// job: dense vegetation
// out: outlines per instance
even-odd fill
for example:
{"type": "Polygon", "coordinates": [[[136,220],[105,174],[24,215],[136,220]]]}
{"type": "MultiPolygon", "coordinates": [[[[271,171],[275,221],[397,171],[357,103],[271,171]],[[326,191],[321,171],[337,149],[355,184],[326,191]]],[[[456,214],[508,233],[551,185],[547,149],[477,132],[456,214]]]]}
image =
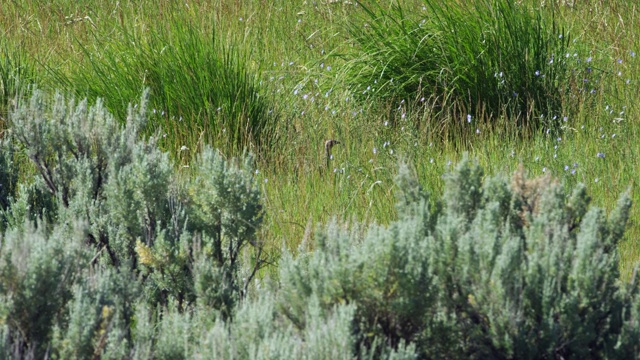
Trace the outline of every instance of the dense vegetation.
{"type": "Polygon", "coordinates": [[[18,358],[618,358],[640,357],[640,301],[634,268],[639,258],[635,179],[638,175],[638,80],[639,10],[628,2],[445,1],[359,2],[146,2],[35,2],[25,0],[0,3],[0,129],[0,357],[18,358]],[[340,140],[327,154],[324,147],[327,139],[340,140]]]}

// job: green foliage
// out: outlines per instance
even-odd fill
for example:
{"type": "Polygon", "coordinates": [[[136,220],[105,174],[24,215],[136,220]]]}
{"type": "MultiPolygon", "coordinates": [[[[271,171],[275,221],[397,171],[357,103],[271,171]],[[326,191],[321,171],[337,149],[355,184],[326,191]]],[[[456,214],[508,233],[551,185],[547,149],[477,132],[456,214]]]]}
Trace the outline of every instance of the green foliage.
{"type": "Polygon", "coordinates": [[[0,42],[0,129],[4,128],[7,114],[11,106],[15,106],[15,102],[24,89],[34,81],[36,77],[34,66],[31,59],[23,52],[9,45],[4,38],[0,42]]]}
{"type": "MultiPolygon", "coordinates": [[[[261,201],[261,191],[254,177],[253,160],[249,155],[245,157],[241,167],[225,160],[221,154],[207,147],[195,161],[196,173],[188,189],[192,203],[192,226],[194,230],[206,235],[202,237],[199,250],[201,256],[197,265],[196,288],[200,299],[209,306],[224,307],[228,315],[234,306],[235,296],[246,293],[247,287],[255,273],[250,274],[243,284],[241,279],[235,277],[239,272],[241,249],[247,245],[257,246],[256,234],[262,222],[263,217],[261,201]],[[210,287],[212,281],[219,282],[219,286],[210,287]],[[210,289],[219,289],[220,293],[212,294],[210,289]],[[211,260],[215,266],[211,266],[211,260]]],[[[262,255],[258,251],[257,258],[262,255]]]]}
{"type": "Polygon", "coordinates": [[[602,210],[588,207],[590,199],[581,185],[567,198],[562,187],[546,178],[527,179],[522,172],[515,174],[512,187],[500,177],[483,180],[482,170],[466,158],[447,176],[445,194],[440,205],[431,210],[425,194],[403,168],[399,176],[400,188],[398,219],[387,227],[372,226],[362,236],[333,225],[318,234],[316,250],[295,258],[287,257],[281,265],[280,304],[285,314],[298,326],[304,326],[305,303],[317,298],[322,308],[328,309],[337,304],[352,303],[357,305],[354,321],[359,342],[370,348],[376,337],[393,347],[403,342],[414,343],[420,358],[536,358],[541,356],[589,358],[624,358],[623,353],[638,355],[636,341],[628,334],[637,332],[637,314],[631,310],[638,302],[636,285],[621,287],[619,280],[617,247],[629,215],[630,201],[626,193],[608,219],[602,210]]]}
{"type": "MultiPolygon", "coordinates": [[[[141,301],[137,288],[141,288],[147,303],[153,308],[174,304],[181,312],[198,304],[204,309],[215,310],[214,316],[230,317],[237,301],[246,295],[248,287],[265,261],[257,235],[262,219],[262,198],[255,179],[252,156],[245,156],[240,165],[207,147],[194,162],[192,174],[178,174],[169,162],[167,154],[159,150],[154,137],[140,138],[146,122],[147,93],[139,106],[130,107],[127,123],[123,128],[99,101],[92,107],[85,100],[77,103],[58,94],[52,98],[37,90],[30,100],[21,104],[12,115],[9,139],[23,149],[39,176],[29,184],[20,183],[15,197],[9,197],[4,219],[10,231],[22,234],[29,219],[45,218],[57,224],[83,224],[81,240],[92,254],[83,264],[100,274],[73,272],[67,281],[55,276],[40,279],[43,274],[32,275],[40,282],[39,293],[61,292],[49,318],[42,316],[41,329],[24,330],[30,320],[9,321],[11,333],[23,336],[9,341],[12,345],[21,341],[24,352],[49,341],[54,314],[58,316],[52,352],[61,358],[74,357],[83,358],[95,353],[118,358],[117,354],[129,352],[133,340],[128,328],[134,314],[133,302],[141,301]],[[37,206],[30,206],[38,194],[49,194],[37,206]],[[141,276],[140,285],[133,279],[141,276]],[[64,290],[55,290],[57,286],[64,286],[64,290]]],[[[16,287],[26,281],[23,276],[12,280],[6,294],[8,299],[23,293],[16,287]]],[[[37,316],[39,307],[22,300],[23,316],[37,316]]],[[[5,276],[10,279],[12,264],[23,261],[19,258],[7,262],[5,276]]],[[[9,174],[11,162],[1,162],[0,174],[9,174]]],[[[34,301],[47,301],[36,293],[22,295],[34,301]]],[[[0,254],[10,256],[12,247],[4,246],[0,254]]],[[[64,269],[48,269],[52,273],[64,269]]],[[[34,348],[39,355],[43,348],[34,348]]]]}
{"type": "Polygon", "coordinates": [[[279,315],[272,295],[266,292],[254,301],[248,301],[238,307],[234,321],[226,323],[220,320],[211,322],[196,314],[180,313],[171,308],[164,311],[157,327],[153,327],[148,323],[135,329],[137,334],[146,333],[145,339],[154,338],[156,343],[152,348],[144,346],[144,339],[136,342],[134,358],[184,359],[191,358],[221,359],[238,358],[271,359],[275,358],[294,359],[352,359],[353,339],[351,328],[353,306],[340,306],[330,311],[323,311],[314,303],[309,304],[308,325],[306,330],[298,330],[290,326],[286,319],[279,315]]]}
{"type": "Polygon", "coordinates": [[[72,300],[67,304],[68,314],[54,329],[53,339],[51,343],[52,353],[61,359],[84,359],[94,357],[121,359],[127,356],[131,346],[132,337],[130,333],[129,324],[134,314],[136,302],[140,294],[138,281],[129,273],[107,268],[96,267],[90,271],[85,271],[74,288],[72,300]]]}
{"type": "Polygon", "coordinates": [[[270,145],[273,140],[273,129],[276,119],[268,99],[262,93],[258,75],[250,67],[249,56],[236,45],[222,43],[221,35],[212,30],[203,30],[175,15],[166,27],[156,27],[142,33],[133,32],[125,26],[119,29],[124,37],[122,41],[102,43],[100,53],[95,55],[90,53],[90,49],[83,49],[90,58],[90,64],[75,71],[69,76],[58,72],[57,77],[70,90],[76,90],[82,96],[88,96],[93,99],[102,98],[111,111],[121,120],[127,115],[122,111],[145,88],[149,88],[153,96],[150,105],[153,128],[163,128],[171,143],[179,146],[178,139],[188,140],[193,147],[204,133],[208,142],[239,151],[250,145],[270,145]]]}
{"type": "Polygon", "coordinates": [[[108,254],[112,264],[117,265],[123,261],[131,261],[133,256],[133,242],[136,236],[156,236],[154,229],[157,215],[167,206],[162,206],[163,192],[158,186],[164,181],[166,187],[170,168],[166,156],[159,151],[152,140],[148,143],[136,140],[145,122],[146,100],[142,103],[140,111],[135,113],[130,107],[127,127],[121,130],[115,119],[106,111],[100,100],[94,107],[89,107],[86,100],[76,104],[73,99],[68,102],[58,93],[51,103],[41,91],[36,91],[28,103],[19,107],[12,116],[12,134],[26,149],[27,154],[34,164],[49,192],[58,199],[57,210],[61,218],[78,218],[86,220],[92,228],[88,239],[108,254]]]}
{"type": "Polygon", "coordinates": [[[15,149],[12,143],[4,139],[0,139],[0,211],[5,212],[9,207],[12,198],[15,194],[16,189],[18,186],[18,168],[15,163],[14,159],[15,149]]]}
{"type": "Polygon", "coordinates": [[[485,178],[482,168],[466,158],[446,177],[443,199],[432,202],[407,165],[400,166],[397,177],[397,219],[388,225],[344,225],[334,222],[316,234],[314,250],[281,258],[277,282],[254,278],[266,261],[258,236],[263,217],[262,197],[250,155],[240,160],[226,159],[208,146],[179,174],[152,138],[141,138],[147,109],[145,96],[139,107],[130,107],[127,125],[121,128],[99,101],[93,106],[36,91],[30,101],[21,104],[13,115],[10,136],[28,156],[42,179],[20,187],[5,210],[7,228],[0,247],[0,319],[4,336],[0,351],[12,357],[176,359],[197,358],[465,358],[535,358],[541,356],[624,358],[638,355],[639,285],[620,283],[617,247],[628,220],[631,203],[626,193],[608,217],[603,210],[591,206],[585,187],[579,184],[568,197],[561,186],[548,177],[529,179],[520,170],[510,184],[501,177],[485,178]],[[30,207],[29,202],[38,187],[52,194],[49,207],[30,207]],[[50,211],[51,226],[32,227],[33,211],[37,220],[50,211]]]}
{"type": "MultiPolygon", "coordinates": [[[[614,209],[617,195],[640,175],[637,110],[639,10],[629,1],[544,2],[516,1],[515,7],[533,9],[568,32],[571,77],[559,87],[570,92],[561,96],[563,134],[553,135],[533,131],[530,137],[517,137],[530,110],[520,114],[512,101],[492,113],[469,92],[460,101],[451,87],[404,94],[385,85],[380,94],[371,94],[389,77],[335,78],[334,72],[343,70],[343,59],[324,55],[353,50],[358,58],[363,51],[341,24],[359,25],[360,4],[352,1],[232,2],[219,1],[158,3],[147,0],[132,2],[83,1],[82,6],[68,0],[49,2],[19,0],[0,3],[3,42],[10,51],[2,60],[18,58],[57,71],[38,74],[41,87],[59,87],[96,97],[87,88],[99,89],[121,124],[125,122],[127,102],[136,101],[144,84],[158,83],[139,70],[116,68],[136,65],[138,49],[154,50],[158,60],[173,50],[174,25],[190,29],[209,46],[210,25],[215,26],[218,46],[251,51],[246,64],[261,75],[260,93],[271,90],[281,119],[274,127],[280,141],[269,152],[257,147],[260,186],[264,189],[264,228],[247,244],[266,244],[274,252],[302,241],[318,251],[335,245],[314,246],[317,240],[306,228],[334,216],[363,222],[350,232],[345,225],[335,225],[348,241],[338,253],[345,256],[364,243],[370,222],[377,222],[381,233],[398,226],[394,221],[418,216],[416,232],[430,234],[449,211],[441,199],[444,185],[442,175],[466,148],[482,165],[484,172],[469,171],[457,186],[474,186],[478,175],[483,189],[462,192],[459,199],[477,210],[456,207],[460,230],[446,232],[451,237],[469,232],[489,198],[497,203],[496,213],[507,214],[517,200],[533,213],[541,209],[543,188],[557,185],[534,179],[541,186],[509,186],[504,180],[480,175],[514,171],[520,162],[534,174],[552,173],[569,189],[584,181],[593,200],[586,201],[584,186],[563,196],[565,216],[581,226],[592,204],[614,209]],[[393,210],[392,181],[398,154],[410,160],[430,198],[413,177],[400,176],[399,206],[393,210]],[[321,146],[329,137],[340,140],[329,172],[316,169],[325,162],[321,146]],[[442,128],[464,122],[459,133],[441,139],[442,128]],[[393,105],[392,95],[407,102],[393,105]],[[353,97],[354,89],[370,95],[353,97]],[[467,113],[473,114],[471,125],[465,122],[467,113]]],[[[4,124],[0,135],[9,146],[0,170],[10,187],[3,193],[2,232],[28,232],[29,221],[51,224],[48,231],[79,216],[87,226],[78,242],[91,253],[68,287],[71,298],[57,311],[46,339],[47,358],[188,358],[415,357],[426,352],[459,358],[484,357],[490,347],[508,349],[493,357],[514,358],[523,341],[513,342],[513,322],[500,323],[496,316],[459,318],[467,309],[437,300],[434,324],[405,343],[409,328],[386,326],[410,314],[424,314],[410,291],[387,286],[381,296],[370,287],[341,280],[342,293],[359,294],[362,304],[308,295],[293,299],[290,311],[286,292],[299,285],[284,284],[282,279],[261,281],[279,270],[261,272],[248,282],[257,253],[251,245],[240,252],[243,263],[237,276],[228,277],[229,264],[217,268],[217,258],[201,250],[213,247],[215,236],[205,233],[193,193],[197,193],[195,159],[203,143],[215,142],[223,154],[240,153],[219,129],[193,128],[189,116],[171,118],[157,97],[151,97],[151,127],[163,122],[167,138],[157,137],[162,148],[177,150],[184,144],[192,150],[176,152],[184,168],[170,170],[170,181],[165,182],[162,159],[142,150],[158,167],[139,159],[115,167],[108,180],[94,209],[79,194],[93,176],[74,176],[70,207],[60,206],[59,194],[52,194],[39,171],[24,162],[26,151],[4,124]],[[124,260],[114,266],[106,249],[88,236],[102,230],[124,260]],[[148,181],[135,171],[153,171],[160,200],[149,198],[151,191],[133,187],[148,181]],[[99,294],[106,288],[120,299],[135,297],[133,317],[122,303],[99,294]],[[156,231],[148,231],[145,215],[157,216],[156,231]],[[470,347],[490,335],[496,345],[470,347]],[[233,287],[221,279],[235,279],[233,287]],[[121,288],[133,288],[129,297],[121,288]],[[397,353],[387,349],[398,343],[397,353]],[[104,277],[112,286],[100,285],[104,277]],[[153,206],[153,212],[138,206],[153,206]]],[[[638,257],[638,225],[633,222],[623,242],[603,248],[615,247],[620,257],[619,289],[614,301],[602,300],[604,308],[620,300],[621,310],[611,311],[624,325],[611,321],[611,333],[586,348],[596,348],[617,338],[617,347],[609,355],[577,353],[581,357],[635,358],[639,351],[637,280],[630,275],[638,257]]],[[[489,269],[511,249],[525,259],[520,243],[496,241],[492,226],[486,224],[474,233],[482,247],[471,238],[438,247],[433,263],[451,268],[451,276],[437,277],[437,286],[450,292],[479,283],[487,275],[457,276],[467,270],[489,269]]],[[[24,347],[11,323],[0,323],[0,358],[36,357],[37,346],[24,347]]],[[[419,21],[435,11],[428,5],[470,9],[474,2],[413,2],[402,2],[404,17],[419,21]]],[[[395,270],[367,268],[368,274],[408,284],[392,258],[407,259],[401,252],[388,250],[382,258],[395,270]]],[[[196,94],[197,84],[181,85],[187,70],[163,79],[164,91],[196,94]]],[[[463,35],[480,11],[470,10],[461,17],[447,10],[445,15],[461,20],[453,30],[463,35]]],[[[503,71],[503,79],[524,63],[517,57],[488,72],[486,79],[503,71]]],[[[555,329],[554,321],[570,322],[562,311],[556,317],[544,316],[559,339],[571,336],[555,329]]],[[[560,292],[580,291],[588,280],[577,278],[571,288],[561,281],[560,292]]],[[[533,223],[519,212],[510,228],[525,229],[533,223]]],[[[463,300],[485,312],[487,300],[474,295],[463,300]]],[[[517,271],[515,285],[502,292],[517,299],[522,277],[517,271]]],[[[380,9],[368,2],[365,6],[383,15],[395,2],[380,3],[380,9]]],[[[544,111],[546,124],[555,123],[550,109],[533,108],[532,113],[544,111]]],[[[527,319],[530,330],[538,324],[525,311],[515,319],[527,319]]],[[[532,339],[550,339],[540,331],[522,332],[532,339]]],[[[459,37],[451,47],[479,46],[459,37]]],[[[506,279],[513,264],[492,272],[506,279]]],[[[312,253],[304,252],[287,261],[308,261],[312,253]]],[[[575,268],[597,273],[585,259],[575,268]]],[[[559,357],[563,355],[531,352],[528,357],[559,357]]],[[[489,36],[493,25],[506,23],[492,18],[485,30],[489,36]]],[[[322,286],[337,293],[329,276],[322,286]]],[[[585,249],[600,249],[598,244],[584,242],[585,249]]],[[[197,104],[198,115],[212,110],[197,104]]],[[[331,260],[331,268],[350,269],[331,260]]],[[[152,61],[153,70],[169,67],[152,61]]],[[[626,218],[610,215],[610,224],[626,218]]],[[[520,308],[523,300],[502,308],[520,308]]],[[[362,59],[363,69],[375,62],[362,59]]],[[[457,191],[449,191],[448,198],[455,200],[457,191]]],[[[476,85],[490,90],[494,83],[476,85]]],[[[14,108],[13,91],[7,107],[14,108]]],[[[66,161],[73,154],[60,152],[66,161]]],[[[330,276],[344,276],[334,269],[330,276]]],[[[392,29],[384,37],[397,36],[392,29]]],[[[615,229],[607,237],[618,238],[615,229]]],[[[558,104],[550,93],[549,103],[558,104]]]]}
{"type": "Polygon", "coordinates": [[[60,225],[48,230],[44,223],[35,228],[32,223],[27,222],[24,226],[8,230],[0,240],[0,323],[8,327],[4,339],[6,348],[10,350],[14,357],[33,356],[40,359],[45,352],[51,339],[51,330],[58,320],[67,302],[73,297],[72,286],[79,277],[83,268],[89,265],[89,254],[82,244],[82,225],[60,225]]]}
{"type": "Polygon", "coordinates": [[[539,126],[540,115],[559,114],[564,110],[570,89],[577,93],[578,89],[572,89],[571,70],[577,63],[566,57],[570,42],[569,37],[555,18],[552,10],[541,8],[531,9],[527,3],[498,0],[475,0],[471,1],[423,1],[420,7],[416,4],[394,5],[388,8],[373,2],[362,2],[361,21],[353,22],[349,29],[356,47],[347,65],[346,74],[356,93],[383,99],[408,100],[432,98],[437,106],[457,111],[458,120],[467,114],[483,113],[496,118],[505,114],[522,125],[539,126]]]}

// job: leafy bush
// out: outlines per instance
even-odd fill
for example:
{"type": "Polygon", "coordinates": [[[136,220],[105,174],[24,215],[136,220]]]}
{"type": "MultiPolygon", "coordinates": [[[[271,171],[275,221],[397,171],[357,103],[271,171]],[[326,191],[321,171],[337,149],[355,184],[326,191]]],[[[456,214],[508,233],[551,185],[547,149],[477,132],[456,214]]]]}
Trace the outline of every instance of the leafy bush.
{"type": "Polygon", "coordinates": [[[68,301],[73,297],[72,286],[81,273],[82,267],[87,266],[90,256],[82,244],[78,232],[82,232],[81,224],[60,225],[48,230],[43,224],[37,228],[27,222],[23,227],[19,227],[5,232],[0,245],[0,323],[8,327],[4,341],[11,346],[5,346],[5,351],[9,351],[14,358],[21,358],[27,355],[41,359],[51,339],[51,329],[59,320],[59,316],[68,301]]]}
{"type": "Polygon", "coordinates": [[[74,287],[73,298],[67,305],[68,315],[62,318],[60,322],[54,329],[51,343],[52,353],[61,359],[83,359],[95,357],[121,359],[126,358],[131,348],[132,336],[129,325],[134,316],[135,310],[140,293],[138,280],[126,270],[117,270],[112,268],[96,267],[88,271],[80,272],[82,276],[74,287]]]}
{"type": "Polygon", "coordinates": [[[621,286],[618,277],[617,243],[621,240],[630,209],[630,198],[625,194],[608,219],[601,209],[588,207],[589,199],[583,186],[578,186],[568,198],[560,185],[546,178],[528,179],[521,173],[515,174],[512,187],[500,177],[483,180],[483,171],[469,160],[463,160],[454,172],[447,176],[445,193],[442,202],[432,205],[404,166],[399,173],[398,220],[387,227],[372,226],[363,236],[335,225],[319,233],[316,251],[285,260],[281,266],[280,306],[295,325],[304,326],[305,304],[312,299],[319,299],[321,307],[327,309],[339,304],[357,304],[354,320],[359,343],[369,347],[379,338],[392,347],[405,343],[413,343],[420,358],[536,358],[541,357],[624,358],[630,354],[637,356],[637,311],[637,285],[621,286]]]}
{"type": "MultiPolygon", "coordinates": [[[[141,134],[146,123],[147,93],[139,106],[129,108],[127,124],[122,128],[100,101],[89,107],[86,100],[77,103],[57,93],[53,98],[36,90],[30,100],[22,103],[11,116],[11,126],[7,141],[15,141],[31,160],[38,178],[30,184],[22,184],[15,197],[8,197],[4,216],[10,230],[28,237],[23,225],[31,219],[45,218],[58,224],[83,224],[81,241],[92,256],[83,265],[106,273],[107,280],[74,271],[64,279],[37,273],[34,281],[44,281],[38,292],[24,295],[34,301],[50,301],[39,294],[59,292],[56,287],[64,286],[64,293],[56,297],[58,304],[50,309],[63,325],[56,331],[60,353],[79,357],[87,349],[108,351],[108,344],[97,341],[95,333],[105,319],[104,311],[118,315],[119,331],[127,328],[133,316],[132,303],[140,298],[127,293],[126,286],[128,273],[141,277],[146,302],[153,307],[174,304],[182,311],[198,302],[225,318],[229,317],[237,301],[245,296],[249,285],[264,262],[261,242],[256,237],[262,218],[261,194],[254,178],[251,156],[246,156],[241,166],[207,147],[194,163],[192,174],[178,175],[165,154],[156,145],[157,136],[144,139],[141,134]],[[29,203],[35,194],[49,194],[50,201],[42,201],[48,207],[33,207],[29,203]],[[243,255],[248,245],[256,249],[250,262],[245,261],[243,255]],[[123,279],[109,275],[116,270],[122,272],[123,279]],[[76,276],[96,283],[74,282],[76,276]],[[62,310],[68,304],[68,321],[62,310]],[[87,329],[78,328],[82,320],[87,329]]],[[[20,333],[22,338],[8,342],[25,341],[21,348],[30,349],[37,346],[36,354],[40,354],[50,336],[51,321],[39,314],[38,306],[29,307],[30,302],[22,300],[23,316],[40,316],[44,327],[33,334],[23,329],[29,322],[19,326],[9,321],[10,333],[20,333]]],[[[25,262],[24,253],[13,254],[11,246],[2,245],[0,256],[20,256],[6,263],[2,270],[13,273],[12,264],[25,262]]],[[[27,283],[22,277],[12,277],[15,284],[5,290],[8,300],[21,294],[18,285],[27,283]]],[[[3,154],[0,174],[10,174],[9,164],[3,154]]],[[[39,258],[33,266],[44,266],[48,263],[39,258]]],[[[55,266],[65,266],[66,262],[59,261],[55,266]]],[[[69,248],[61,245],[61,252],[69,248]]],[[[129,345],[132,337],[127,335],[129,345]]]]}
{"type": "MultiPolygon", "coordinates": [[[[136,342],[133,348],[135,352],[133,358],[208,359],[272,359],[276,358],[289,359],[353,359],[356,352],[363,358],[376,358],[374,354],[363,348],[356,349],[353,324],[354,305],[341,304],[329,309],[322,309],[315,298],[306,305],[305,327],[294,327],[279,309],[275,294],[268,289],[264,289],[256,299],[251,299],[240,304],[235,311],[234,320],[225,322],[220,319],[213,321],[201,311],[190,313],[177,311],[170,307],[165,310],[161,319],[147,321],[154,318],[148,309],[141,308],[137,319],[141,320],[136,324],[136,342]]],[[[382,357],[392,359],[414,359],[413,346],[403,346],[396,350],[381,346],[382,357]]]]}
{"type": "Polygon", "coordinates": [[[3,139],[0,139],[0,211],[4,212],[9,206],[11,199],[15,193],[18,181],[18,170],[14,160],[14,156],[15,150],[11,143],[3,139]]]}
{"type": "Polygon", "coordinates": [[[560,115],[566,105],[563,101],[571,87],[571,59],[566,57],[570,42],[569,36],[547,9],[531,9],[525,3],[500,0],[475,0],[471,1],[423,1],[421,6],[396,4],[386,8],[374,2],[361,2],[363,14],[361,21],[353,22],[349,29],[356,45],[355,50],[347,66],[346,74],[352,84],[356,84],[355,93],[384,99],[417,100],[426,97],[436,99],[435,103],[443,108],[457,109],[457,118],[461,119],[469,113],[481,113],[496,117],[506,114],[511,118],[517,118],[520,125],[538,126],[539,115],[560,115]]]}
{"type": "MultiPolygon", "coordinates": [[[[255,278],[265,261],[258,236],[263,217],[262,198],[249,155],[240,160],[227,160],[207,146],[188,167],[177,171],[156,144],[157,136],[143,138],[147,102],[146,93],[138,107],[129,107],[128,123],[122,128],[98,100],[95,106],[36,91],[30,101],[18,103],[7,139],[27,154],[40,178],[27,184],[19,182],[3,211],[6,225],[0,244],[0,356],[22,358],[186,359],[191,358],[506,358],[633,358],[640,355],[640,300],[637,279],[625,284],[619,280],[617,244],[622,239],[631,205],[626,193],[608,217],[603,210],[590,206],[585,187],[579,184],[570,194],[548,177],[530,179],[520,170],[510,182],[501,177],[489,177],[474,163],[466,158],[447,176],[444,196],[433,202],[406,165],[401,166],[397,178],[397,219],[387,226],[332,224],[318,231],[314,250],[283,255],[277,280],[255,278]],[[44,199],[43,205],[32,206],[33,199],[44,199]]],[[[2,160],[0,174],[9,174],[10,162],[2,160]]]]}

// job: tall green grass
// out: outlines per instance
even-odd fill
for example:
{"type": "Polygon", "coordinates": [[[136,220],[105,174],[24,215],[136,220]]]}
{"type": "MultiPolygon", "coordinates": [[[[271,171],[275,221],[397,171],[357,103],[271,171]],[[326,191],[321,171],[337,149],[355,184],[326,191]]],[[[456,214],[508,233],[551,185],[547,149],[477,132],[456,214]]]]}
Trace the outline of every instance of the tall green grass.
{"type": "Polygon", "coordinates": [[[4,40],[0,40],[0,129],[4,128],[4,124],[10,105],[13,104],[17,96],[21,93],[21,89],[26,87],[36,80],[36,76],[35,67],[33,63],[24,52],[13,46],[4,40]]]}
{"type": "Polygon", "coordinates": [[[151,90],[152,125],[162,129],[166,144],[176,148],[196,146],[202,142],[212,143],[219,147],[237,151],[254,147],[269,149],[274,140],[273,129],[277,116],[272,111],[272,105],[261,89],[259,69],[249,67],[251,54],[241,49],[233,39],[226,41],[213,28],[203,29],[176,15],[168,23],[153,27],[145,31],[134,31],[123,25],[120,29],[123,37],[114,41],[97,38],[98,49],[84,45],[82,49],[89,60],[87,64],[73,70],[68,74],[57,71],[56,76],[67,88],[94,99],[99,97],[104,99],[107,106],[124,120],[126,106],[146,88],[151,90]]]}
{"type": "MultiPolygon", "coordinates": [[[[257,149],[259,174],[267,198],[263,237],[276,253],[284,245],[294,249],[305,239],[311,242],[315,226],[334,217],[384,223],[394,220],[392,180],[401,157],[413,164],[424,187],[438,197],[443,190],[442,176],[465,150],[491,174],[510,174],[522,163],[532,176],[546,172],[568,184],[586,183],[595,205],[611,209],[619,195],[640,176],[640,163],[637,91],[640,62],[631,52],[640,50],[640,16],[637,5],[627,1],[541,2],[456,1],[344,2],[307,1],[269,2],[255,0],[159,3],[148,0],[112,3],[88,0],[80,4],[59,0],[53,5],[31,0],[0,2],[0,19],[7,43],[54,72],[37,71],[40,87],[56,88],[62,85],[84,96],[92,87],[94,96],[106,96],[109,107],[116,112],[137,101],[144,86],[156,85],[151,98],[154,120],[168,134],[162,145],[183,157],[190,152],[177,152],[183,145],[192,150],[199,142],[212,142],[224,152],[231,153],[232,138],[216,132],[220,118],[205,119],[220,106],[205,106],[206,81],[213,73],[206,60],[222,53],[211,50],[214,24],[217,46],[238,52],[248,74],[255,76],[259,95],[274,109],[273,130],[278,140],[275,146],[257,149]],[[330,138],[340,140],[328,169],[324,168],[323,142],[330,138]],[[528,129],[527,123],[541,124],[559,124],[561,132],[546,134],[546,126],[528,129]],[[523,87],[531,93],[519,91],[518,102],[507,95],[511,87],[523,87]],[[437,70],[420,68],[428,59],[439,61],[437,70]],[[90,16],[95,27],[87,19],[67,24],[70,14],[75,18],[90,16]],[[203,72],[188,76],[189,65],[203,72]],[[144,76],[144,69],[150,68],[157,74],[144,76]],[[481,7],[495,2],[503,7],[481,7]],[[180,34],[172,27],[183,27],[180,34]]],[[[628,277],[640,256],[640,226],[633,220],[620,254],[624,274],[628,277]]],[[[640,202],[640,193],[633,187],[633,203],[640,202]]],[[[259,141],[271,141],[268,132],[259,141]]]]}
{"type": "Polygon", "coordinates": [[[354,53],[346,55],[350,61],[345,73],[358,94],[383,99],[408,100],[437,99],[436,105],[461,118],[469,114],[486,114],[494,120],[504,115],[521,126],[557,126],[549,115],[558,115],[569,112],[569,95],[579,95],[585,87],[573,79],[581,73],[572,54],[575,46],[563,25],[557,21],[553,10],[532,7],[528,3],[499,0],[475,0],[471,1],[424,1],[419,4],[408,4],[399,3],[387,8],[375,2],[362,2],[361,21],[354,22],[349,31],[356,46],[354,53]]]}

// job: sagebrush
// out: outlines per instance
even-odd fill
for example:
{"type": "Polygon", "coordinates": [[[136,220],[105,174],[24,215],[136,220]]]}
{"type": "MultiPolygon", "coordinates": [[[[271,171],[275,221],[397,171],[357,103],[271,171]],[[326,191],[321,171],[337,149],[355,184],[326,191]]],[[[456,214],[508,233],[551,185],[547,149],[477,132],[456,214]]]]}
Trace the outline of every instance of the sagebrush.
{"type": "Polygon", "coordinates": [[[623,236],[632,203],[626,193],[609,215],[592,205],[585,186],[579,185],[569,192],[551,177],[529,179],[523,169],[509,179],[501,176],[487,177],[477,164],[465,157],[445,178],[444,197],[433,200],[406,164],[400,165],[396,179],[397,218],[388,225],[335,222],[319,228],[308,247],[301,247],[295,255],[285,250],[272,277],[259,271],[267,262],[259,235],[264,212],[262,191],[257,183],[250,154],[237,161],[206,147],[187,167],[176,167],[155,144],[157,136],[143,137],[147,108],[146,93],[139,105],[129,107],[127,124],[122,127],[102,105],[35,91],[29,101],[19,102],[2,147],[27,155],[31,162],[13,162],[12,152],[2,152],[0,173],[5,180],[15,166],[36,175],[34,180],[21,180],[2,195],[3,236],[0,245],[0,353],[7,358],[282,358],[479,358],[591,358],[626,359],[640,356],[640,303],[636,278],[629,283],[620,280],[617,246],[623,236]]]}

